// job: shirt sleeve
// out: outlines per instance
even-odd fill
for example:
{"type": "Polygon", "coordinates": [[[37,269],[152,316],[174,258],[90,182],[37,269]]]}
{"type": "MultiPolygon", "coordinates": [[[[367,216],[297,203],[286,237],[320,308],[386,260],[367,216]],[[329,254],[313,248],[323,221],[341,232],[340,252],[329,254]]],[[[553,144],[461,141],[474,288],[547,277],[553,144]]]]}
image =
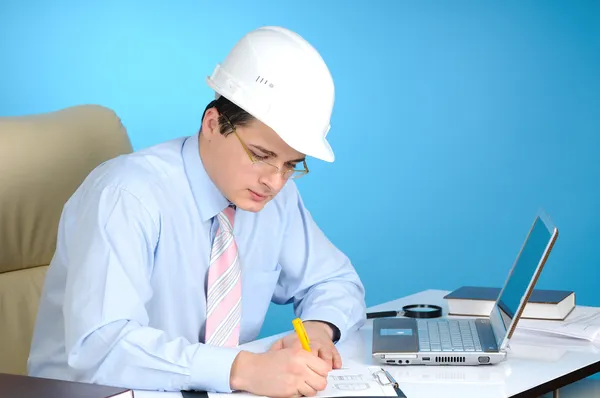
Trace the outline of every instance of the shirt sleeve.
{"type": "Polygon", "coordinates": [[[66,210],[74,212],[61,225],[59,236],[67,269],[67,278],[63,309],[66,347],[69,367],[75,380],[140,389],[163,390],[199,390],[230,392],[229,376],[232,363],[240,350],[233,348],[216,347],[188,341],[181,337],[168,335],[163,331],[150,327],[145,305],[153,296],[150,280],[153,266],[153,254],[159,238],[159,216],[156,211],[149,211],[136,196],[121,188],[107,187],[88,190],[81,196],[76,209],[66,210]]]}
{"type": "Polygon", "coordinates": [[[304,205],[297,188],[292,184],[287,213],[288,218],[285,228],[282,250],[280,254],[281,276],[276,289],[273,301],[279,304],[293,302],[295,314],[305,320],[320,320],[333,324],[340,332],[339,341],[343,341],[349,332],[357,329],[362,326],[366,318],[365,291],[358,275],[348,258],[332,244],[317,225],[304,205]]]}

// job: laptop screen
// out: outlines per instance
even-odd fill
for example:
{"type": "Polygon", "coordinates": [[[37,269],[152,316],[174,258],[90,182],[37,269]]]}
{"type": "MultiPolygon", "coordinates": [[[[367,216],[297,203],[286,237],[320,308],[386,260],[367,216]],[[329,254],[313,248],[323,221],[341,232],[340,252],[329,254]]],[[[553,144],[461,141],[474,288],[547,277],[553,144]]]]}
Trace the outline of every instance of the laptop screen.
{"type": "Polygon", "coordinates": [[[525,298],[534,285],[540,272],[557,233],[556,227],[552,226],[547,217],[537,216],[521,250],[491,313],[490,318],[499,348],[513,327],[512,323],[516,321],[515,315],[520,313],[520,306],[525,304],[525,298]]]}

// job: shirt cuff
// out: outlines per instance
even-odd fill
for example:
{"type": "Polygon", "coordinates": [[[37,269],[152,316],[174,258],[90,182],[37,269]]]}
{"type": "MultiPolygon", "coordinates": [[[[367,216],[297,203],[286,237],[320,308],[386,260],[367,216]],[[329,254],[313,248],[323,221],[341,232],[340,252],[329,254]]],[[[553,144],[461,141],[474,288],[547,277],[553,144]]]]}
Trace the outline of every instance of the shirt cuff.
{"type": "Polygon", "coordinates": [[[334,343],[334,344],[338,342],[339,341],[341,336],[340,335],[341,333],[338,327],[335,325],[327,321],[319,321],[329,326],[332,330],[332,340],[334,343]]]}
{"type": "Polygon", "coordinates": [[[191,387],[195,390],[211,392],[223,392],[228,393],[232,392],[230,384],[230,375],[233,362],[241,350],[240,348],[234,348],[214,346],[205,344],[201,346],[196,353],[192,363],[191,376],[191,387]]]}
{"type": "Polygon", "coordinates": [[[346,336],[346,321],[343,315],[338,312],[339,311],[324,309],[318,309],[312,310],[312,309],[300,315],[303,322],[310,321],[319,321],[329,323],[339,330],[339,336],[336,336],[335,329],[333,334],[334,342],[336,337],[339,337],[338,342],[342,341],[346,336]]]}

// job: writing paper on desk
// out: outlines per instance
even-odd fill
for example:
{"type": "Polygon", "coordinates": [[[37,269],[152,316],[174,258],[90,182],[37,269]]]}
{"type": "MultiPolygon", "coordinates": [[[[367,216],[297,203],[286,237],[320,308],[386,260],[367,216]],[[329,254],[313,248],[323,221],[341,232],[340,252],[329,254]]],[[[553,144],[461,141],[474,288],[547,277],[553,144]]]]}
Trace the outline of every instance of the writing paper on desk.
{"type": "Polygon", "coordinates": [[[581,339],[596,343],[600,343],[600,308],[596,307],[591,307],[577,306],[564,321],[521,319],[517,326],[517,330],[546,333],[559,336],[581,339]]]}
{"type": "MultiPolygon", "coordinates": [[[[366,396],[370,397],[381,396],[398,396],[394,388],[384,377],[380,367],[351,366],[333,370],[329,373],[327,386],[324,390],[317,393],[316,397],[335,397],[366,396]]],[[[235,392],[231,394],[215,393],[208,393],[209,398],[256,398],[257,396],[252,394],[239,392],[235,392]]]]}

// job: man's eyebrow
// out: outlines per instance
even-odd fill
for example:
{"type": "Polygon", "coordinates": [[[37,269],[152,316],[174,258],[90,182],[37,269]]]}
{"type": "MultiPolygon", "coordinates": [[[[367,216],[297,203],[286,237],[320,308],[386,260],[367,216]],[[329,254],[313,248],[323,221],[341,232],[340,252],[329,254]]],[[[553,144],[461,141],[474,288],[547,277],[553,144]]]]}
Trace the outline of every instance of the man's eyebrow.
{"type": "MultiPolygon", "coordinates": [[[[252,144],[250,146],[258,150],[271,157],[277,157],[277,154],[262,147],[258,145],[252,144]]],[[[305,161],[306,157],[301,157],[303,158],[300,158],[288,161],[287,163],[296,163],[305,161]]]]}
{"type": "Polygon", "coordinates": [[[262,147],[261,146],[252,144],[251,146],[254,148],[259,150],[265,154],[272,157],[277,157],[277,154],[262,147]]]}

